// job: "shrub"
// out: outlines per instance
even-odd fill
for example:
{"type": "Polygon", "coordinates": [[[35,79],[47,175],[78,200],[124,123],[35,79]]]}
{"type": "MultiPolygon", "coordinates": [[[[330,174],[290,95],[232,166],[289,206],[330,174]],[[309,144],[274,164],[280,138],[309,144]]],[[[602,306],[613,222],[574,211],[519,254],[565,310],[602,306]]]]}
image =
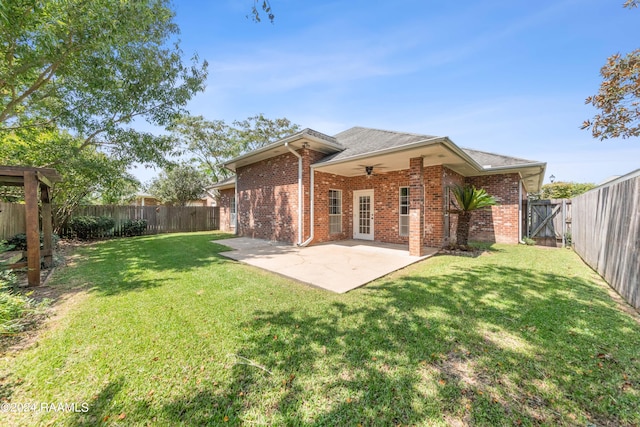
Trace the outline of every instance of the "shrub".
{"type": "Polygon", "coordinates": [[[536,245],[536,241],[533,239],[528,237],[524,237],[523,240],[523,242],[527,245],[531,246],[535,246],[536,245]]]}
{"type": "MultiPolygon", "coordinates": [[[[29,297],[13,291],[16,281],[16,276],[11,270],[7,269],[3,262],[0,262],[0,335],[4,334],[17,332],[24,329],[24,327],[34,320],[34,315],[40,314],[47,303],[37,303],[29,297]]],[[[11,250],[11,246],[6,244],[4,241],[0,241],[0,252],[11,250]]]]}
{"type": "MultiPolygon", "coordinates": [[[[8,239],[6,244],[11,247],[15,250],[19,251],[23,251],[27,250],[27,239],[25,233],[20,233],[15,235],[8,239]]],[[[54,249],[57,245],[60,239],[58,235],[52,233],[52,245],[54,249]]],[[[43,248],[43,233],[40,233],[40,247],[43,248]]],[[[6,250],[11,250],[10,248],[6,250]]]]}
{"type": "Polygon", "coordinates": [[[112,217],[102,216],[98,217],[94,216],[79,216],[71,218],[69,225],[79,239],[86,240],[93,238],[98,238],[103,237],[115,226],[115,221],[112,217]]]}
{"type": "Polygon", "coordinates": [[[38,319],[38,316],[43,314],[50,301],[46,300],[38,302],[27,296],[13,290],[11,283],[3,282],[5,273],[12,273],[6,270],[0,271],[0,301],[0,335],[9,334],[22,331],[31,324],[38,319]]]}
{"type": "Polygon", "coordinates": [[[572,236],[571,232],[566,232],[565,235],[565,244],[568,248],[569,247],[572,245],[572,236]]]}
{"type": "Polygon", "coordinates": [[[148,224],[146,219],[137,219],[135,220],[129,220],[125,221],[122,227],[122,232],[127,236],[136,236],[144,234],[147,229],[148,224]]]}

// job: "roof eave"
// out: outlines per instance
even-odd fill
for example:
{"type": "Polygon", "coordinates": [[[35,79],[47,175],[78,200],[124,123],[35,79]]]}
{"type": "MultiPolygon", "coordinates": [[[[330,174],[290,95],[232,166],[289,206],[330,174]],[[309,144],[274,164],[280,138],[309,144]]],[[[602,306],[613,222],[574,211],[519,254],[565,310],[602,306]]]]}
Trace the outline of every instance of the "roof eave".
{"type": "Polygon", "coordinates": [[[546,162],[532,162],[529,163],[514,165],[501,166],[489,168],[483,168],[481,175],[495,173],[507,173],[509,172],[518,173],[523,181],[533,176],[538,176],[538,181],[535,188],[533,189],[526,188],[528,192],[539,192],[542,186],[546,169],[546,162]],[[523,176],[522,171],[531,168],[540,168],[538,173],[531,175],[523,176]]]}
{"type": "Polygon", "coordinates": [[[244,154],[230,160],[224,163],[224,167],[229,170],[235,172],[235,168],[230,167],[234,164],[260,154],[264,153],[277,147],[292,143],[301,140],[308,140],[326,146],[337,151],[345,150],[343,146],[337,143],[333,143],[310,133],[304,131],[292,135],[260,148],[244,154]]]}
{"type": "Polygon", "coordinates": [[[226,184],[222,184],[218,186],[214,185],[209,188],[211,188],[217,190],[235,189],[235,183],[228,183],[226,184]]]}
{"type": "Polygon", "coordinates": [[[448,137],[435,137],[426,139],[403,145],[374,151],[336,160],[331,160],[324,162],[321,161],[311,165],[311,167],[320,167],[332,165],[336,165],[341,163],[353,161],[381,155],[410,150],[423,145],[431,145],[440,141],[448,140],[448,137]]]}

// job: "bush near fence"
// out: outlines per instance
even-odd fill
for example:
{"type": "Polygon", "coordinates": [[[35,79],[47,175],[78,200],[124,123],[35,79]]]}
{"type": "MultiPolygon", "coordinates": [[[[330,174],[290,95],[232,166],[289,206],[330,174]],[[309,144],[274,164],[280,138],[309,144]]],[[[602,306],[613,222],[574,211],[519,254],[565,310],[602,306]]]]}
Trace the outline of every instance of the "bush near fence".
{"type": "MultiPolygon", "coordinates": [[[[113,236],[130,236],[136,234],[156,234],[178,232],[188,232],[217,230],[219,226],[219,207],[189,206],[185,207],[173,206],[143,206],[90,205],[79,207],[71,218],[79,216],[111,217],[115,223],[109,234],[113,236]],[[142,220],[146,221],[146,229],[143,225],[142,220]]],[[[73,230],[69,220],[68,222],[59,225],[60,235],[64,237],[73,237],[73,230]]]]}
{"type": "MultiPolygon", "coordinates": [[[[144,206],[91,205],[79,207],[72,217],[66,223],[61,223],[54,218],[54,228],[58,230],[60,237],[73,237],[74,233],[70,225],[71,219],[80,216],[110,217],[116,222],[108,234],[114,236],[127,236],[139,234],[155,234],[179,232],[209,231],[219,229],[219,207],[189,206],[185,207],[173,206],[144,206]],[[142,220],[146,221],[146,229],[143,225],[142,220]]],[[[0,203],[0,239],[6,239],[26,231],[24,217],[24,205],[7,203],[0,203]]]]}

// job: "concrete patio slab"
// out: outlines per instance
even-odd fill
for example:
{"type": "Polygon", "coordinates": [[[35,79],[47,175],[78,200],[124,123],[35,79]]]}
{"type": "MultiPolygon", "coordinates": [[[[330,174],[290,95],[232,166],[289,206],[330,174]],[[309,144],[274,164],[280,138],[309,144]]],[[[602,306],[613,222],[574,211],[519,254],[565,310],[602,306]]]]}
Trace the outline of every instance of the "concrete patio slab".
{"type": "Polygon", "coordinates": [[[229,239],[212,241],[230,247],[234,251],[220,252],[223,256],[276,273],[313,286],[339,293],[344,293],[361,286],[387,274],[434,255],[439,250],[435,248],[425,248],[427,254],[422,257],[409,256],[408,246],[355,240],[332,242],[302,248],[286,244],[259,239],[241,237],[229,239]]]}

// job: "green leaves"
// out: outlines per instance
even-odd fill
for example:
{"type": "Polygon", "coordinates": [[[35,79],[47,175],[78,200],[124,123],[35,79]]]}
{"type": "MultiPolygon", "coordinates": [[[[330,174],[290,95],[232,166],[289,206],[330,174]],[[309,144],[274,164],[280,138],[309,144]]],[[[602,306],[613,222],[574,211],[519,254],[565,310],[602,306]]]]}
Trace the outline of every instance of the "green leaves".
{"type": "Polygon", "coordinates": [[[478,189],[471,185],[467,185],[461,186],[457,185],[451,188],[451,192],[454,196],[456,204],[458,219],[456,234],[456,244],[461,247],[465,247],[468,242],[469,232],[469,228],[471,217],[471,212],[482,208],[492,206],[497,204],[495,198],[491,196],[483,189],[478,189]]]}
{"type": "Polygon", "coordinates": [[[574,197],[594,188],[595,188],[595,184],[589,183],[559,182],[542,185],[540,196],[541,199],[568,199],[574,197]]]}
{"type": "Polygon", "coordinates": [[[457,185],[451,188],[451,191],[455,198],[457,209],[463,212],[468,212],[490,206],[496,205],[497,203],[494,197],[489,195],[484,189],[478,189],[470,185],[461,186],[457,185]]]}
{"type": "MultiPolygon", "coordinates": [[[[580,128],[591,130],[593,137],[602,140],[610,138],[627,138],[640,136],[640,49],[636,49],[625,56],[617,53],[609,57],[606,64],[601,68],[600,73],[603,79],[597,94],[586,98],[585,104],[590,104],[597,108],[600,112],[594,116],[592,120],[585,120],[580,128]]],[[[630,9],[638,6],[638,0],[627,0],[623,6],[630,9]]]]}
{"type": "Polygon", "coordinates": [[[228,177],[230,172],[223,167],[224,162],[243,153],[259,148],[297,132],[300,128],[297,124],[293,124],[286,118],[268,119],[262,113],[241,121],[235,120],[231,126],[220,120],[207,120],[202,116],[191,116],[185,115],[174,121],[171,127],[172,134],[186,151],[190,152],[212,178],[216,182],[228,177]]]}
{"type": "Polygon", "coordinates": [[[157,152],[140,150],[140,140],[157,145],[159,152],[167,152],[163,141],[138,137],[129,125],[135,120],[141,119],[155,126],[165,127],[181,114],[190,98],[204,88],[207,64],[194,56],[189,64],[185,64],[176,38],[179,32],[168,0],[118,1],[107,0],[31,1],[22,0],[3,3],[2,13],[7,19],[0,27],[0,43],[5,53],[0,59],[0,126],[12,128],[23,126],[25,121],[31,121],[31,125],[43,127],[53,123],[85,139],[86,145],[106,147],[114,151],[131,151],[135,161],[150,164],[158,160],[157,152]]]}
{"type": "Polygon", "coordinates": [[[181,206],[185,206],[189,201],[201,199],[209,182],[205,174],[193,166],[186,164],[180,164],[167,171],[162,172],[159,177],[154,179],[149,188],[149,192],[164,202],[181,206]]]}
{"type": "Polygon", "coordinates": [[[268,0],[262,0],[261,2],[258,0],[254,0],[250,15],[247,15],[247,18],[251,18],[255,23],[261,23],[261,13],[259,9],[261,9],[263,13],[267,16],[268,20],[272,23],[274,22],[275,16],[272,11],[270,4],[268,0]]]}
{"type": "Polygon", "coordinates": [[[597,94],[586,99],[585,104],[591,104],[601,111],[591,120],[583,122],[582,129],[591,129],[593,137],[601,140],[619,137],[626,138],[640,136],[640,49],[637,49],[623,57],[619,54],[612,55],[600,71],[603,81],[597,94]]]}

